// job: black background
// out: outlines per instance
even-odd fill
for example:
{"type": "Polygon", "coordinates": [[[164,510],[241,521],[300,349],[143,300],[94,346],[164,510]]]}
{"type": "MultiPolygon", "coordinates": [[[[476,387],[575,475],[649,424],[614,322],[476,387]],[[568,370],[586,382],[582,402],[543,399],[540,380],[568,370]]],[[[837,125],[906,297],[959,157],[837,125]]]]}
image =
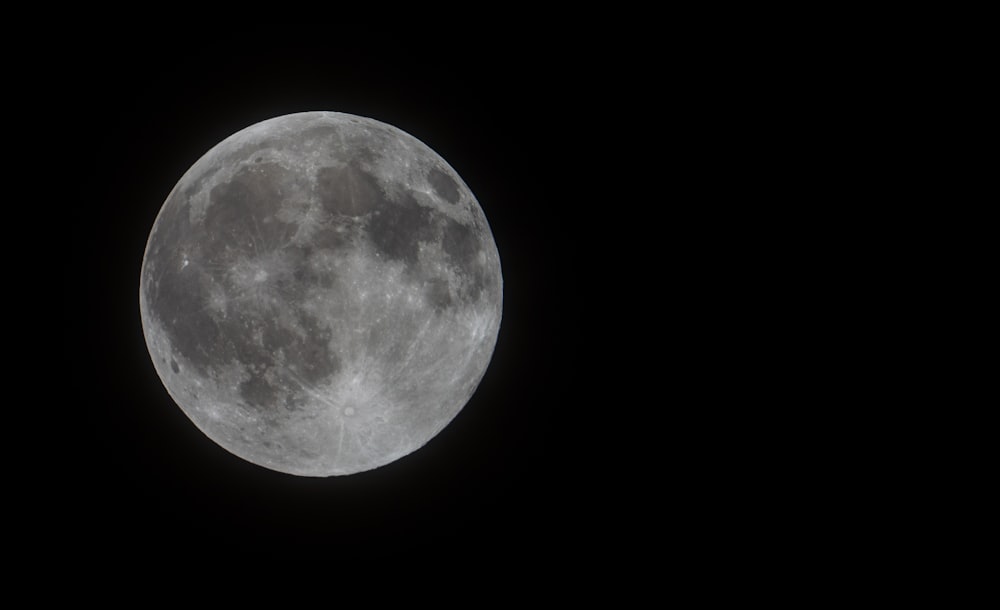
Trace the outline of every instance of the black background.
{"type": "MultiPolygon", "coordinates": [[[[632,237],[647,219],[625,211],[632,204],[655,210],[658,193],[635,199],[630,186],[647,180],[646,129],[639,111],[649,79],[624,73],[625,61],[597,38],[567,40],[521,31],[445,44],[425,35],[359,31],[348,38],[294,28],[284,35],[267,30],[146,37],[111,36],[63,39],[66,52],[29,69],[31,111],[53,115],[64,166],[57,176],[40,171],[58,208],[61,246],[52,258],[66,271],[54,300],[63,322],[57,335],[69,381],[48,393],[59,416],[58,437],[41,478],[47,527],[69,546],[154,555],[172,548],[218,552],[241,548],[345,558],[371,558],[440,547],[491,556],[515,550],[533,557],[586,557],[623,540],[638,512],[631,469],[643,460],[629,439],[647,425],[657,399],[629,399],[642,355],[611,348],[615,335],[635,336],[634,323],[656,306],[654,291],[636,289],[631,275],[641,260],[632,237]],[[145,242],[160,206],[180,176],[207,150],[235,131],[270,117],[307,110],[333,110],[367,116],[397,126],[431,146],[455,168],[477,197],[491,225],[501,256],[504,278],[504,316],[493,360],[473,399],[446,429],[416,453],[371,472],[327,479],[299,478],[263,469],[228,453],[199,432],[165,392],[146,351],[137,305],[139,272],[145,242]]],[[[49,138],[35,138],[38,158],[47,158],[49,138]]]]}

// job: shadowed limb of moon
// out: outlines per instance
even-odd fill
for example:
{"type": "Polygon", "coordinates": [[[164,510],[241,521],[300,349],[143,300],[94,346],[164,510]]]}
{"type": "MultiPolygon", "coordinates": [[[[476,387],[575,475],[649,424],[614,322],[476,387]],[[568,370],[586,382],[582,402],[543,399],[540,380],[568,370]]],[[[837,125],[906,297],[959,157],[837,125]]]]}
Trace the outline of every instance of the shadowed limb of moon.
{"type": "Polygon", "coordinates": [[[418,449],[444,428],[469,400],[486,370],[496,342],[502,311],[502,279],[498,252],[481,206],[455,171],[430,148],[401,130],[374,120],[341,113],[309,112],[277,117],[246,128],[213,147],[184,174],[165,201],[150,233],[140,273],[140,311],[145,338],[153,363],[169,394],[200,430],[225,449],[246,460],[277,471],[306,476],[346,475],[383,466],[418,449]]]}

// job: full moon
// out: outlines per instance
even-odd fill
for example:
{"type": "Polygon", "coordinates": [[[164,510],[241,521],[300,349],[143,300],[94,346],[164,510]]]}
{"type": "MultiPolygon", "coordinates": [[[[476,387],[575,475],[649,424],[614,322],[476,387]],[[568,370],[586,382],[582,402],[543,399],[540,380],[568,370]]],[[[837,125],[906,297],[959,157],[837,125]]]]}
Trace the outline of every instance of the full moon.
{"type": "Polygon", "coordinates": [[[272,118],[241,130],[212,148],[183,175],[164,202],[150,232],[141,265],[139,307],[146,344],[154,366],[169,395],[207,437],[236,456],[269,469],[295,475],[321,477],[353,474],[386,465],[420,448],[441,431],[468,402],[485,373],[497,339],[502,313],[502,279],[499,256],[486,216],[469,188],[445,160],[410,134],[376,120],[336,112],[306,112],[272,118]]]}

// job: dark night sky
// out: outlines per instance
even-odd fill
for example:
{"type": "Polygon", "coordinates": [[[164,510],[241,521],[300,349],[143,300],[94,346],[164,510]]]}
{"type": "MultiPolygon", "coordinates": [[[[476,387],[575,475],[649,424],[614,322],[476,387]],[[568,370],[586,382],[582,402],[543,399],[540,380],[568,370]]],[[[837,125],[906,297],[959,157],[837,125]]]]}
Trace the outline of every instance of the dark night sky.
{"type": "Polygon", "coordinates": [[[857,408],[838,405],[864,340],[847,351],[824,334],[865,314],[866,293],[844,315],[840,303],[857,289],[850,267],[830,278],[826,259],[847,253],[871,264],[853,232],[883,229],[869,217],[885,197],[852,174],[856,167],[882,168],[889,147],[867,145],[920,96],[877,102],[887,64],[871,60],[889,48],[892,66],[907,59],[881,35],[874,54],[835,18],[782,20],[710,7],[704,19],[649,15],[624,6],[554,10],[546,21],[524,8],[471,7],[454,19],[392,28],[356,22],[215,27],[190,19],[182,26],[93,28],[69,19],[61,29],[44,20],[12,22],[3,52],[6,236],[14,248],[6,265],[5,304],[28,313],[9,315],[6,428],[7,555],[65,591],[59,571],[100,571],[99,586],[132,591],[105,558],[146,570],[153,560],[180,557],[177,582],[223,580],[189,567],[191,561],[254,566],[223,584],[254,593],[275,562],[324,569],[327,579],[300,586],[341,601],[341,562],[365,568],[386,590],[396,587],[380,570],[431,570],[413,598],[451,585],[454,564],[500,579],[474,600],[517,585],[529,566],[544,581],[563,579],[556,593],[575,597],[600,587],[621,596],[648,582],[656,600],[687,584],[698,595],[776,590],[821,573],[836,579],[868,555],[880,575],[888,554],[868,552],[897,516],[872,516],[872,497],[858,479],[884,488],[902,466],[878,467],[852,435],[881,433],[861,392],[857,408]],[[137,306],[142,250],[160,206],[183,172],[220,140],[260,120],[308,109],[365,115],[408,131],[447,159],[477,196],[495,235],[504,274],[504,317],[492,363],[472,400],[445,430],[412,455],[369,473],[326,479],[298,478],[264,469],[231,455],[200,433],[167,395],[147,354],[137,306]],[[858,478],[839,464],[857,459],[858,478]]]}
{"type": "MultiPolygon", "coordinates": [[[[517,548],[569,557],[619,538],[631,486],[619,464],[636,462],[626,439],[629,379],[619,374],[631,356],[607,348],[610,337],[632,323],[607,306],[633,298],[626,278],[634,261],[620,260],[629,222],[619,212],[627,203],[625,165],[635,170],[640,150],[614,137],[635,117],[619,113],[636,92],[598,43],[550,44],[526,34],[463,41],[461,53],[410,34],[375,46],[362,35],[321,43],[314,37],[243,32],[239,36],[189,35],[174,40],[119,37],[64,41],[68,52],[29,71],[38,97],[34,112],[56,112],[69,134],[72,163],[54,185],[72,264],[60,311],[73,330],[62,342],[66,366],[64,442],[56,463],[71,462],[71,470],[53,468],[44,483],[50,522],[68,542],[144,554],[168,548],[248,548],[263,544],[295,552],[318,552],[332,544],[360,558],[432,546],[492,553],[517,548]],[[372,117],[410,132],[442,155],[469,185],[489,218],[500,252],[505,282],[504,318],[493,362],[473,399],[448,427],[420,451],[381,469],[348,477],[313,480],[274,473],[234,457],[203,436],[169,398],[150,363],[142,335],[137,304],[139,270],[146,238],[162,202],[180,176],[209,148],[241,128],[273,116],[304,110],[335,110],[372,117]]],[[[629,304],[628,316],[642,315],[629,304]]]]}

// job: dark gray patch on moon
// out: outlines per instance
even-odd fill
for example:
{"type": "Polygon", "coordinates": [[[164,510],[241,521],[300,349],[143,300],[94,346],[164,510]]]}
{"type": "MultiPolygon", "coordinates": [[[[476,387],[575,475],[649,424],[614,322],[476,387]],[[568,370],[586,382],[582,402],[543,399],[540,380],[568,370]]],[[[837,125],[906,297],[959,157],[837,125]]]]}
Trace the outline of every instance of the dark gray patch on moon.
{"type": "Polygon", "coordinates": [[[219,360],[225,362],[236,361],[254,371],[265,370],[274,364],[274,355],[260,343],[258,337],[264,333],[266,327],[272,325],[274,321],[267,321],[258,315],[249,312],[244,314],[239,314],[229,317],[218,324],[222,335],[215,345],[212,354],[219,360]]]}
{"type": "Polygon", "coordinates": [[[296,341],[296,334],[289,328],[275,324],[267,324],[262,328],[261,339],[263,349],[270,353],[275,353],[280,350],[286,350],[294,345],[296,341]]]}
{"type": "Polygon", "coordinates": [[[217,247],[236,246],[245,243],[258,251],[275,247],[287,241],[294,232],[294,227],[273,218],[275,202],[283,200],[282,183],[291,181],[293,177],[279,165],[272,163],[262,163],[242,168],[230,181],[214,186],[210,193],[211,204],[208,208],[204,222],[206,232],[211,236],[210,243],[217,247]]]}
{"type": "Polygon", "coordinates": [[[445,223],[441,240],[442,249],[447,257],[462,273],[466,281],[460,288],[460,293],[463,300],[467,302],[477,301],[483,294],[489,284],[488,268],[479,262],[479,254],[485,250],[487,246],[480,237],[477,231],[468,225],[450,221],[445,223]]]}
{"type": "Polygon", "coordinates": [[[330,227],[321,227],[314,232],[310,238],[308,247],[312,247],[322,251],[326,251],[349,247],[352,239],[356,239],[356,235],[349,235],[330,227]]]}
{"type": "Polygon", "coordinates": [[[432,278],[426,282],[426,296],[429,303],[435,311],[440,313],[452,305],[452,296],[447,281],[441,278],[432,278]]]}
{"type": "Polygon", "coordinates": [[[460,199],[460,193],[458,185],[452,177],[437,168],[431,168],[428,174],[428,182],[436,193],[447,202],[453,204],[457,204],[460,199]]]}
{"type": "Polygon", "coordinates": [[[375,212],[368,225],[368,230],[372,241],[377,249],[391,259],[404,262],[411,266],[416,266],[418,259],[420,242],[432,239],[434,225],[430,210],[417,204],[411,195],[401,202],[383,206],[375,212]]]}
{"type": "Polygon", "coordinates": [[[316,194],[325,209],[332,213],[355,217],[360,216],[380,207],[383,199],[378,185],[373,176],[354,165],[348,165],[344,167],[324,167],[319,169],[316,180],[316,194]]]}
{"type": "Polygon", "coordinates": [[[171,269],[163,271],[158,282],[149,288],[149,301],[157,303],[161,314],[160,320],[173,348],[192,364],[199,373],[204,374],[215,361],[214,356],[207,348],[217,343],[221,339],[217,322],[206,308],[206,302],[209,297],[208,278],[201,274],[171,269]]]}
{"type": "Polygon", "coordinates": [[[239,393],[246,401],[250,406],[261,408],[268,408],[273,404],[278,395],[277,390],[261,375],[254,375],[250,378],[239,385],[239,393]]]}
{"type": "Polygon", "coordinates": [[[474,259],[480,248],[480,242],[472,228],[468,225],[452,221],[445,224],[442,237],[442,247],[450,259],[457,265],[465,265],[474,259]]]}

